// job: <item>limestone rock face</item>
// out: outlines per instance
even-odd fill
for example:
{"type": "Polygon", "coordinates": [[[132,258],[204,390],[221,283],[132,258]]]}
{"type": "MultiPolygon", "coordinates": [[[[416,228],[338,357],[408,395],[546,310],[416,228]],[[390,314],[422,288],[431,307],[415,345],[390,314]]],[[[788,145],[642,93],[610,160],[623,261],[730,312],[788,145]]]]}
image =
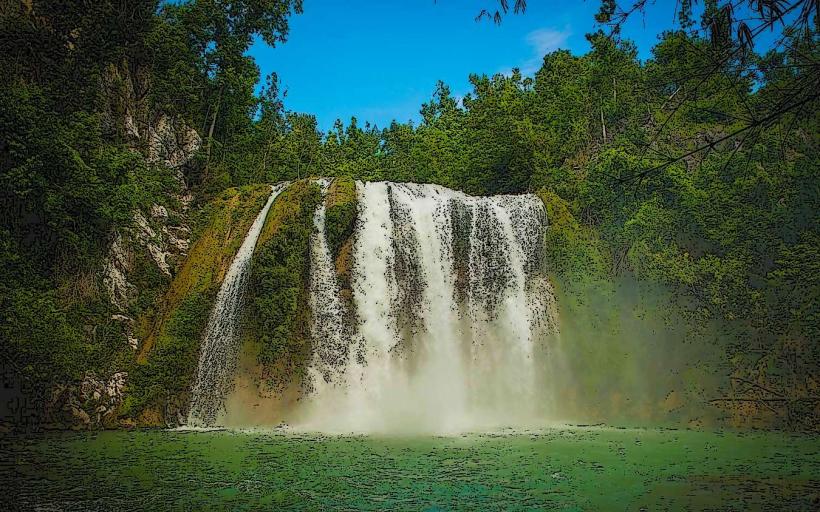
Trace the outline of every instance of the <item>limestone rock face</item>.
{"type": "Polygon", "coordinates": [[[139,344],[139,339],[134,335],[135,321],[130,317],[120,314],[112,315],[111,319],[124,325],[124,329],[128,346],[134,351],[138,350],[139,344]]]}
{"type": "MultiPolygon", "coordinates": [[[[110,235],[110,245],[98,271],[113,310],[109,321],[122,327],[124,347],[135,354],[140,349],[144,330],[136,320],[154,295],[163,291],[161,287],[170,282],[178,266],[184,261],[190,246],[191,229],[187,224],[189,206],[193,199],[185,178],[188,167],[202,144],[201,136],[183,120],[155,110],[150,103],[150,72],[146,66],[124,59],[106,66],[100,78],[102,94],[97,108],[105,136],[128,146],[131,150],[141,153],[148,165],[165,167],[172,172],[178,183],[178,194],[168,205],[154,204],[148,208],[133,211],[130,224],[119,228],[110,235]]],[[[122,371],[116,371],[106,379],[88,371],[80,382],[56,384],[45,407],[53,425],[75,428],[88,429],[114,425],[118,421],[116,412],[122,401],[128,375],[122,371]]],[[[94,337],[98,325],[90,325],[85,331],[90,340],[94,337]]],[[[167,416],[180,417],[180,411],[171,411],[167,416]]]]}
{"type": "Polygon", "coordinates": [[[81,429],[94,429],[114,425],[116,421],[116,413],[123,400],[127,376],[127,372],[117,372],[106,378],[99,378],[92,372],[86,372],[82,381],[77,385],[59,385],[54,388],[48,408],[52,422],[58,425],[67,425],[76,430],[81,429]]]}
{"type": "Polygon", "coordinates": [[[177,171],[181,180],[183,176],[182,169],[202,146],[202,140],[198,133],[181,119],[171,117],[162,112],[153,112],[147,99],[150,88],[150,75],[146,67],[124,59],[118,63],[111,64],[104,70],[101,79],[103,101],[101,107],[102,128],[107,135],[116,137],[124,141],[134,149],[144,151],[149,162],[164,165],[177,171]]]}
{"type": "MultiPolygon", "coordinates": [[[[112,320],[123,323],[125,334],[124,342],[134,350],[138,348],[140,342],[135,333],[135,320],[129,314],[139,293],[139,289],[128,279],[136,269],[135,261],[139,252],[147,257],[161,274],[171,279],[177,264],[185,259],[190,243],[190,229],[186,224],[170,225],[171,215],[166,207],[153,204],[147,217],[140,210],[134,211],[132,226],[114,233],[109,252],[103,263],[102,271],[103,283],[111,303],[119,313],[112,316],[112,320]]],[[[179,201],[181,211],[173,212],[176,219],[185,218],[190,200],[183,196],[179,201]]]]}
{"type": "MultiPolygon", "coordinates": [[[[170,268],[166,260],[168,254],[167,250],[167,245],[161,236],[154,230],[140,211],[135,211],[133,216],[134,224],[133,234],[140,245],[145,247],[160,271],[170,277],[171,273],[170,268]]],[[[164,207],[157,205],[153,205],[152,210],[164,209],[164,207]]],[[[167,215],[164,217],[153,217],[159,221],[167,220],[167,215]]]]}
{"type": "MultiPolygon", "coordinates": [[[[190,228],[186,225],[168,226],[169,216],[165,207],[153,204],[151,211],[157,215],[151,215],[150,220],[139,210],[133,212],[133,222],[131,227],[115,233],[106,259],[103,266],[103,280],[111,302],[121,312],[127,312],[136,294],[136,289],[128,280],[128,276],[134,269],[135,251],[145,251],[160,272],[168,277],[172,277],[172,267],[169,261],[176,261],[185,255],[189,245],[190,228]]],[[[183,203],[183,213],[187,210],[187,204],[183,203]]]]}
{"type": "Polygon", "coordinates": [[[103,101],[101,107],[101,123],[104,133],[109,136],[113,136],[124,141],[134,148],[138,147],[148,126],[150,118],[147,97],[147,92],[150,87],[148,69],[124,59],[118,63],[109,64],[105,69],[101,77],[102,95],[103,101]]]}
{"type": "MultiPolygon", "coordinates": [[[[180,186],[181,191],[176,198],[177,207],[172,210],[165,206],[154,203],[146,212],[134,210],[132,226],[114,232],[108,255],[104,260],[102,272],[104,284],[112,305],[123,315],[121,321],[126,323],[126,341],[133,349],[139,346],[139,340],[134,336],[133,318],[126,316],[139,292],[128,278],[135,270],[135,259],[139,253],[147,255],[161,273],[170,279],[173,275],[175,266],[185,258],[190,245],[191,228],[184,223],[191,202],[193,198],[186,186],[183,170],[201,145],[201,139],[196,131],[186,125],[163,114],[159,115],[141,131],[135,123],[132,141],[146,140],[147,160],[156,165],[163,165],[173,170],[180,186]]],[[[126,113],[140,110],[134,105],[131,109],[125,108],[126,113]]],[[[134,86],[128,85],[124,90],[131,91],[134,86]]]]}
{"type": "Polygon", "coordinates": [[[155,163],[159,163],[181,172],[182,167],[186,165],[200,148],[203,140],[195,130],[179,120],[173,119],[164,114],[159,114],[149,127],[147,136],[148,150],[148,160],[155,163]]]}
{"type": "Polygon", "coordinates": [[[150,164],[164,166],[174,171],[181,190],[177,199],[180,207],[178,212],[169,212],[165,206],[153,205],[147,213],[139,211],[133,212],[133,227],[113,234],[110,252],[104,263],[103,278],[112,303],[120,311],[126,312],[136,293],[127,277],[133,269],[134,251],[145,250],[163,274],[171,277],[172,271],[170,260],[177,260],[188,250],[190,230],[186,225],[171,225],[172,214],[183,218],[192,199],[185,182],[185,168],[202,145],[202,139],[196,131],[182,120],[151,109],[147,99],[150,88],[150,75],[146,67],[124,60],[107,66],[101,77],[103,100],[101,107],[102,127],[107,134],[122,139],[132,148],[143,152],[150,164]]]}
{"type": "MultiPolygon", "coordinates": [[[[119,63],[110,65],[103,74],[102,79],[104,101],[101,109],[103,130],[125,142],[132,148],[143,153],[148,164],[163,166],[173,171],[180,189],[173,209],[156,203],[145,211],[134,210],[131,225],[112,234],[110,247],[101,269],[102,279],[110,301],[117,313],[111,316],[111,321],[122,324],[124,335],[123,343],[136,354],[141,344],[135,319],[139,311],[134,306],[141,292],[134,283],[139,281],[134,277],[145,270],[145,260],[153,263],[159,273],[170,280],[189,250],[191,230],[185,223],[190,203],[193,199],[185,181],[185,169],[202,145],[202,139],[196,131],[180,119],[173,118],[162,112],[152,112],[146,99],[149,88],[149,75],[145,69],[123,60],[119,63]]],[[[79,391],[63,387],[55,391],[65,405],[64,412],[70,423],[81,428],[96,428],[107,421],[116,419],[113,411],[121,400],[127,376],[125,372],[117,372],[106,382],[98,380],[91,374],[87,374],[79,391]],[[81,396],[72,398],[76,392],[81,396]]]]}
{"type": "Polygon", "coordinates": [[[129,283],[126,276],[131,269],[132,265],[133,256],[129,247],[124,243],[122,233],[116,232],[109,250],[109,254],[104,263],[103,270],[103,282],[108,293],[109,299],[114,306],[121,311],[127,310],[130,299],[136,294],[136,290],[133,284],[129,283]]]}

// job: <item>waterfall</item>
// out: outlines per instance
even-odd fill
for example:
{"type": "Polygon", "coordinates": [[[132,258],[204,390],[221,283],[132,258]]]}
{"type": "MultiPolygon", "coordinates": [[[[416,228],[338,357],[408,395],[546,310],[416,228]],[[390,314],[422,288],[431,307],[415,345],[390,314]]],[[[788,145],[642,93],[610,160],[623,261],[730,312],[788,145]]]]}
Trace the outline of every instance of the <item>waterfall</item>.
{"type": "MultiPolygon", "coordinates": [[[[343,365],[343,361],[347,356],[347,348],[344,312],[340,297],[340,289],[336,274],[336,271],[326,237],[325,226],[326,207],[323,200],[315,211],[313,222],[315,230],[311,236],[310,255],[309,304],[312,313],[311,328],[311,337],[313,341],[313,358],[310,370],[311,384],[315,389],[332,380],[336,370],[343,365]]],[[[318,180],[323,196],[326,195],[330,180],[318,180]]]]}
{"type": "Polygon", "coordinates": [[[292,421],[308,428],[336,431],[455,431],[538,422],[542,399],[538,383],[540,345],[546,333],[556,330],[553,293],[543,267],[544,234],[547,220],[543,203],[534,195],[474,197],[436,185],[382,183],[357,183],[358,219],[354,234],[352,281],[354,311],[345,311],[339,296],[339,286],[324,234],[324,205],[320,206],[314,217],[315,232],[311,245],[310,305],[313,313],[312,332],[314,352],[308,371],[313,381],[292,421]],[[352,333],[345,331],[345,314],[358,320],[352,333]]]}
{"type": "Polygon", "coordinates": [[[225,397],[229,391],[232,383],[239,350],[239,321],[242,313],[243,299],[249,276],[251,258],[269,210],[279,193],[286,188],[287,184],[283,183],[272,187],[271,193],[265,205],[252,224],[243,242],[230,265],[219,290],[203,336],[195,382],[193,386],[187,423],[191,426],[208,426],[213,424],[222,410],[225,397]]]}

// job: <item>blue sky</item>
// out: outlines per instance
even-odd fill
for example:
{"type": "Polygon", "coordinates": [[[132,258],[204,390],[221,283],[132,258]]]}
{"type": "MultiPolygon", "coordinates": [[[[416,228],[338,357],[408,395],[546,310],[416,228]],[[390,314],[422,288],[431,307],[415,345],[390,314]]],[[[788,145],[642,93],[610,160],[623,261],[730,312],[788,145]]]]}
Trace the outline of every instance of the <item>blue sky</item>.
{"type": "MultiPolygon", "coordinates": [[[[328,130],[337,117],[346,122],[354,115],[363,125],[366,120],[383,128],[393,120],[418,120],[421,103],[429,99],[438,80],[446,81],[456,96],[469,92],[468,74],[492,74],[518,67],[527,75],[539,69],[544,54],[560,48],[581,54],[589,50],[584,34],[594,30],[594,15],[600,4],[599,0],[575,1],[529,0],[526,14],[506,17],[501,25],[474,19],[481,8],[498,5],[492,0],[384,0],[379,2],[359,0],[304,0],[304,13],[291,18],[289,39],[285,44],[270,48],[260,41],[250,49],[264,76],[272,71],[278,72],[287,110],[316,114],[320,129],[328,130]]],[[[647,58],[660,30],[671,26],[675,0],[659,0],[648,10],[646,18],[634,17],[623,34],[637,43],[642,58],[647,58]]]]}

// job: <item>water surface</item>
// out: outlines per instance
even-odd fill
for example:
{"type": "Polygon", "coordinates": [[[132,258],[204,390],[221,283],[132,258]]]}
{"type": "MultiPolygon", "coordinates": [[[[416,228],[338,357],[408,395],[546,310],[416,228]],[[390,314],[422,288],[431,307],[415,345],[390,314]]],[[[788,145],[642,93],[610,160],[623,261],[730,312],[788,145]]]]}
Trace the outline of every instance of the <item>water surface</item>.
{"type": "Polygon", "coordinates": [[[0,487],[5,490],[0,500],[0,509],[83,510],[508,510],[558,509],[563,510],[702,510],[774,509],[811,510],[820,504],[820,438],[772,433],[703,432],[688,430],[631,429],[566,427],[530,432],[505,432],[444,437],[329,436],[281,431],[116,431],[92,433],[58,433],[26,438],[0,437],[0,487]]]}

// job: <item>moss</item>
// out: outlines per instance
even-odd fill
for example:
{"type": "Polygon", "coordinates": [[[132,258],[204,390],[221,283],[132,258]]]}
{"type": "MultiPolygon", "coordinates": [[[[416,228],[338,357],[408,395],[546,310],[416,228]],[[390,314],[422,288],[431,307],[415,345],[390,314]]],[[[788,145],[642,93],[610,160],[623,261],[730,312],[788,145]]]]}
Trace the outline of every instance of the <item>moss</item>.
{"type": "MultiPolygon", "coordinates": [[[[353,240],[350,236],[342,245],[335,260],[335,266],[337,275],[339,279],[340,291],[342,298],[350,305],[352,302],[352,284],[353,246],[353,240]]],[[[353,308],[347,308],[350,310],[353,308]]]]}
{"type": "Polygon", "coordinates": [[[313,230],[313,214],[321,198],[319,187],[306,179],[294,183],[279,196],[267,218],[255,251],[252,268],[246,337],[259,343],[257,361],[263,368],[263,374],[268,385],[276,389],[283,389],[293,382],[300,381],[310,350],[308,327],[309,323],[308,292],[309,254],[310,236],[313,230]]]}
{"type": "Polygon", "coordinates": [[[129,388],[129,396],[121,412],[121,416],[152,418],[151,424],[166,404],[183,400],[188,391],[195,368],[200,340],[218,289],[231,262],[253,221],[261,209],[270,192],[268,185],[257,185],[227,190],[202,208],[198,215],[197,237],[185,261],[156,308],[147,310],[137,321],[138,332],[145,340],[138,357],[129,388]]]}
{"type": "Polygon", "coordinates": [[[535,193],[544,203],[547,215],[548,227],[546,237],[547,260],[550,270],[558,279],[559,283],[576,283],[583,281],[607,280],[611,278],[611,256],[604,243],[593,229],[579,223],[572,213],[567,202],[551,190],[542,189],[535,193]]]}
{"type": "Polygon", "coordinates": [[[171,314],[158,337],[155,349],[148,363],[139,367],[132,377],[132,392],[129,396],[128,408],[123,412],[142,411],[148,404],[165,404],[180,399],[186,402],[196,364],[200,338],[207,322],[216,290],[212,289],[201,292],[197,290],[186,296],[178,307],[171,314]]]}
{"type": "MultiPolygon", "coordinates": [[[[281,192],[271,209],[267,217],[256,246],[255,252],[259,253],[260,249],[281,229],[284,224],[291,223],[293,219],[299,217],[303,209],[302,202],[306,196],[316,193],[320,195],[318,186],[311,183],[306,179],[295,182],[288,186],[285,190],[281,192]]],[[[312,220],[313,213],[311,210],[310,215],[312,220]]]]}
{"type": "Polygon", "coordinates": [[[353,179],[348,177],[340,177],[334,179],[329,188],[326,200],[326,216],[325,225],[327,240],[332,256],[336,259],[343,244],[352,235],[356,219],[357,209],[356,187],[353,179]]]}
{"type": "MultiPolygon", "coordinates": [[[[149,325],[146,340],[138,357],[139,363],[144,363],[153,348],[156,337],[160,334],[171,315],[188,295],[195,292],[202,292],[221,282],[232,260],[251,224],[266,200],[270,191],[268,185],[259,185],[229,189],[203,208],[209,220],[207,224],[197,230],[198,237],[192,246],[185,261],[172,282],[162,301],[162,309],[157,313],[155,318],[148,319],[149,325]]],[[[144,326],[146,318],[139,322],[144,326]]]]}

